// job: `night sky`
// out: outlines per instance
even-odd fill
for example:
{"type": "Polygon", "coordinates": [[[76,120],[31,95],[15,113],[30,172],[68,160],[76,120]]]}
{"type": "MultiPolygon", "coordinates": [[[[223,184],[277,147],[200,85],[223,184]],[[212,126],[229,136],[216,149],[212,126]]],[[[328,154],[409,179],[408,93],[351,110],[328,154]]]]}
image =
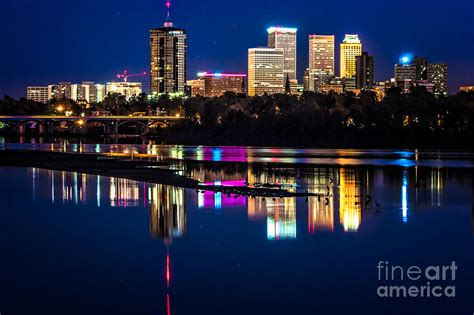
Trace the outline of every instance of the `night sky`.
{"type": "MultiPolygon", "coordinates": [[[[474,84],[474,0],[437,1],[433,0],[401,1],[369,0],[356,2],[347,0],[329,1],[237,0],[172,0],[172,18],[177,27],[185,28],[188,33],[188,79],[192,79],[199,70],[230,72],[247,72],[247,48],[267,45],[266,28],[272,25],[278,25],[298,28],[298,78],[302,81],[303,72],[308,63],[308,34],[336,34],[336,55],[338,55],[338,44],[346,33],[358,33],[364,45],[364,50],[375,56],[376,80],[383,80],[393,76],[393,67],[402,53],[407,52],[426,57],[433,62],[448,62],[450,74],[450,91],[455,92],[460,84],[474,84]]],[[[115,74],[124,69],[134,72],[148,71],[149,53],[148,43],[149,29],[161,26],[166,16],[164,0],[100,0],[65,1],[61,0],[12,0],[2,2],[1,7],[0,31],[2,43],[0,51],[0,97],[7,94],[16,98],[26,95],[26,85],[44,85],[61,81],[76,82],[87,80],[104,83],[115,79],[115,74]]],[[[144,88],[148,91],[148,78],[143,78],[144,88]]],[[[339,67],[336,59],[336,74],[339,67]]]]}

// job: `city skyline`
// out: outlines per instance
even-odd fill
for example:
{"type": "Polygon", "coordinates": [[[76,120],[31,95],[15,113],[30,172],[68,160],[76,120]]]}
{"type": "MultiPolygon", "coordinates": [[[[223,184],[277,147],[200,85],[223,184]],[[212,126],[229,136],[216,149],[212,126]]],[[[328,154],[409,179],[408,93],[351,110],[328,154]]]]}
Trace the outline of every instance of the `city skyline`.
{"type": "MultiPolygon", "coordinates": [[[[199,70],[235,72],[247,72],[247,48],[264,46],[266,29],[273,24],[298,27],[297,66],[298,80],[301,84],[303,74],[308,65],[308,34],[335,34],[336,48],[347,32],[358,34],[364,44],[364,50],[375,56],[376,80],[384,80],[393,76],[393,67],[401,53],[407,52],[426,57],[436,63],[448,63],[450,68],[450,93],[457,92],[459,85],[470,85],[474,80],[472,56],[474,49],[471,44],[465,45],[465,39],[473,36],[473,31],[463,27],[455,27],[457,19],[448,29],[435,29],[435,20],[427,17],[424,30],[409,30],[409,26],[401,25],[395,30],[384,28],[384,32],[375,27],[375,22],[380,22],[381,17],[375,16],[367,23],[342,22],[330,14],[315,21],[310,19],[303,8],[287,8],[282,5],[273,12],[265,11],[266,5],[257,8],[256,12],[246,12],[242,15],[246,1],[241,2],[230,15],[220,16],[219,11],[226,12],[227,4],[217,5],[216,1],[201,2],[202,9],[178,0],[173,3],[173,19],[178,27],[186,29],[189,37],[188,78],[192,79],[199,70]],[[220,25],[214,34],[205,31],[206,25],[200,25],[197,18],[192,18],[192,11],[208,8],[216,18],[212,23],[220,25]],[[436,45],[437,38],[450,35],[456,28],[456,32],[448,47],[436,45]]],[[[24,43],[12,40],[11,34],[5,34],[4,39],[14,42],[19,51],[14,55],[10,49],[0,52],[2,60],[12,60],[6,63],[0,77],[0,94],[20,97],[25,95],[26,87],[64,81],[80,82],[91,80],[98,82],[111,81],[118,70],[126,68],[136,71],[147,70],[149,61],[147,44],[148,30],[160,26],[166,17],[164,1],[151,3],[152,12],[139,11],[138,4],[132,4],[130,10],[125,10],[125,5],[119,1],[116,5],[115,16],[104,16],[106,20],[117,20],[124,17],[130,23],[115,25],[119,34],[124,26],[133,37],[126,36],[127,40],[113,44],[109,42],[118,35],[113,33],[108,40],[100,40],[103,32],[109,32],[105,23],[91,23],[95,31],[86,35],[94,49],[76,51],[85,34],[79,33],[77,41],[58,36],[58,43],[71,43],[69,50],[62,47],[51,50],[33,43],[37,53],[24,58],[24,43]],[[58,60],[66,51],[73,57],[58,60]]],[[[462,15],[468,20],[472,16],[471,3],[465,2],[445,8],[445,16],[462,15]]],[[[40,23],[46,23],[45,29],[54,29],[51,20],[39,20],[35,17],[28,20],[28,25],[15,30],[16,38],[28,33],[40,23]]],[[[6,4],[14,16],[32,15],[35,5],[21,13],[17,4],[6,4]]],[[[429,4],[423,2],[414,5],[414,10],[429,4]]],[[[56,7],[65,16],[75,16],[73,12],[64,12],[56,7]]],[[[149,80],[143,80],[143,85],[148,93],[149,80]]],[[[395,18],[395,14],[385,11],[384,15],[395,18]]],[[[338,69],[339,57],[336,49],[336,69],[338,69]]],[[[40,29],[38,36],[40,40],[44,29],[40,29]]],[[[69,25],[71,31],[75,29],[75,25],[69,25]]],[[[316,6],[308,3],[305,8],[316,6]]],[[[15,24],[14,20],[6,19],[10,23],[15,24]]],[[[91,29],[87,26],[84,33],[91,29]]],[[[58,29],[60,33],[66,30],[58,29]]]]}

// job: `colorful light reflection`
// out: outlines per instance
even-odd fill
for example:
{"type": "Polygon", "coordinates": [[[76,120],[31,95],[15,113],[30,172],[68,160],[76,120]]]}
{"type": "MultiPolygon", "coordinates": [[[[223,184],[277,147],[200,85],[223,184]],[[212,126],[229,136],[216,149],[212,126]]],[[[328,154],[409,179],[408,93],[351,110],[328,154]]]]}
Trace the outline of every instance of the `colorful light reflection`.
{"type": "Polygon", "coordinates": [[[407,191],[408,185],[407,171],[406,170],[403,172],[402,189],[402,197],[401,195],[402,203],[402,214],[403,222],[406,223],[408,222],[408,195],[407,191]]]}

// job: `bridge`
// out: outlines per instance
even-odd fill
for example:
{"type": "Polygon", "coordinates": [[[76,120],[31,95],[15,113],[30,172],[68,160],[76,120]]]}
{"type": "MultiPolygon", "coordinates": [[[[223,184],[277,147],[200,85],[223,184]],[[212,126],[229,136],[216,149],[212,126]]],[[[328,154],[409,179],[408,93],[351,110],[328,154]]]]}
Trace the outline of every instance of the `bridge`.
{"type": "Polygon", "coordinates": [[[67,129],[79,133],[85,133],[88,128],[103,128],[103,134],[118,134],[120,127],[128,126],[139,127],[141,133],[148,132],[150,128],[167,126],[171,122],[184,119],[178,116],[89,116],[69,116],[47,115],[33,115],[31,116],[0,116],[0,122],[16,131],[20,134],[24,134],[27,128],[34,129],[36,133],[40,134],[51,133],[55,130],[62,129],[67,129]]]}

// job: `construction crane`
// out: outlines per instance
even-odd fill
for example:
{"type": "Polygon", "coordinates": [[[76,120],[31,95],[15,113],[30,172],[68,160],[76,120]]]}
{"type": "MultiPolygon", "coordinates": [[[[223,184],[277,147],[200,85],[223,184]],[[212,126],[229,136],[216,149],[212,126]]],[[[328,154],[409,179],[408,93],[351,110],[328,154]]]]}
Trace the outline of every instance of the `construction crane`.
{"type": "Polygon", "coordinates": [[[119,73],[116,75],[118,79],[124,79],[124,82],[128,82],[128,78],[132,77],[145,76],[147,75],[147,72],[145,72],[137,74],[129,74],[127,70],[124,70],[123,73],[119,73]]]}

